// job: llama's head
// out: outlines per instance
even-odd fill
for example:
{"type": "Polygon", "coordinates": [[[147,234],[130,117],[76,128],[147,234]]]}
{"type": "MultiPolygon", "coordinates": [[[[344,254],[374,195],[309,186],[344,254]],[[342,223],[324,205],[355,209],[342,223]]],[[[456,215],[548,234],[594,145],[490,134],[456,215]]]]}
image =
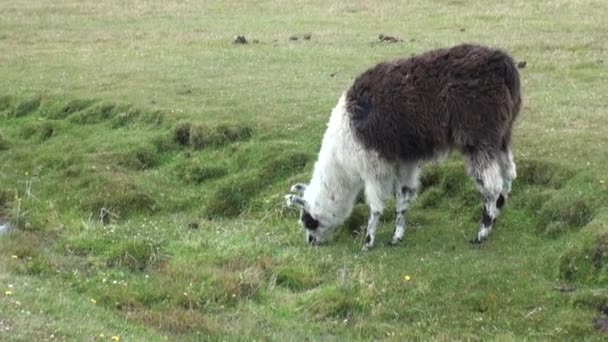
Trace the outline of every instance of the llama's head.
{"type": "Polygon", "coordinates": [[[304,229],[306,234],[306,240],[313,245],[323,244],[332,234],[339,225],[331,219],[333,215],[329,215],[325,213],[321,212],[320,208],[311,205],[305,198],[304,194],[307,189],[307,185],[299,183],[292,186],[291,190],[292,194],[285,195],[287,206],[292,207],[296,207],[300,209],[300,215],[299,222],[304,229]]]}

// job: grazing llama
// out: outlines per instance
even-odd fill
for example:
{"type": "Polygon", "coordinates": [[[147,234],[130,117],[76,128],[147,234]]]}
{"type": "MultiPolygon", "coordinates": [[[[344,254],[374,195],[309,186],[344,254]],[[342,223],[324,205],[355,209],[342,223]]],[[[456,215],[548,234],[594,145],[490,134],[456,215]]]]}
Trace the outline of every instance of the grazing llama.
{"type": "Polygon", "coordinates": [[[310,184],[295,184],[286,198],[288,205],[301,207],[300,221],[305,229],[307,240],[312,244],[319,244],[327,240],[336,228],[350,216],[358,195],[362,189],[370,209],[364,251],[374,246],[376,229],[387,199],[391,196],[396,197],[396,225],[391,243],[396,244],[403,239],[406,228],[406,212],[419,187],[419,176],[421,164],[448,154],[454,148],[463,153],[468,162],[468,172],[483,196],[483,210],[478,234],[471,242],[480,243],[488,237],[494,222],[504,205],[516,175],[516,168],[510,148],[512,128],[521,107],[520,78],[513,59],[503,51],[476,45],[460,45],[451,48],[432,51],[418,56],[379,64],[360,75],[347,92],[341,96],[330,117],[310,184]]]}

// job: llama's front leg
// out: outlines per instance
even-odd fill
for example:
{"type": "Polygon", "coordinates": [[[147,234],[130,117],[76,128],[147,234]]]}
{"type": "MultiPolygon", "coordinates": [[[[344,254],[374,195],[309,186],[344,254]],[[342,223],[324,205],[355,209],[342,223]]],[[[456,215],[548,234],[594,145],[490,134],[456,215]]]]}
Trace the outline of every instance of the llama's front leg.
{"type": "Polygon", "coordinates": [[[381,216],[381,212],[372,210],[369,219],[366,231],[365,243],[362,249],[363,251],[367,251],[373,247],[375,240],[375,236],[377,227],[381,216]]]}
{"type": "Polygon", "coordinates": [[[415,196],[416,193],[415,190],[406,186],[404,186],[399,189],[396,189],[396,211],[395,230],[392,238],[390,244],[395,245],[399,243],[402,240],[406,230],[406,214],[409,207],[411,201],[415,196]]]}
{"type": "Polygon", "coordinates": [[[502,178],[501,168],[495,158],[490,157],[486,157],[486,163],[481,163],[473,164],[472,173],[476,180],[476,184],[483,196],[484,200],[484,204],[480,226],[477,237],[470,242],[477,244],[486,240],[492,229],[492,225],[498,216],[505,202],[505,198],[503,194],[503,184],[505,183],[502,178]]]}

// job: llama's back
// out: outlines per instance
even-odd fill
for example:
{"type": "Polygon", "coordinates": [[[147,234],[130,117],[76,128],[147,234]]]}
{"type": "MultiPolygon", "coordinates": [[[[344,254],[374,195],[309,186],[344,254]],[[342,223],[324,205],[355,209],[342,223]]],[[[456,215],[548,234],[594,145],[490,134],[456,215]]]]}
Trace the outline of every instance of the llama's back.
{"type": "Polygon", "coordinates": [[[366,148],[376,150],[385,158],[391,160],[409,160],[433,157],[436,152],[450,147],[467,148],[471,146],[483,146],[489,148],[498,148],[509,143],[511,128],[521,106],[519,74],[512,58],[502,51],[474,45],[462,45],[449,49],[437,50],[412,58],[378,64],[357,78],[347,93],[347,106],[351,119],[351,124],[357,138],[366,148]]]}

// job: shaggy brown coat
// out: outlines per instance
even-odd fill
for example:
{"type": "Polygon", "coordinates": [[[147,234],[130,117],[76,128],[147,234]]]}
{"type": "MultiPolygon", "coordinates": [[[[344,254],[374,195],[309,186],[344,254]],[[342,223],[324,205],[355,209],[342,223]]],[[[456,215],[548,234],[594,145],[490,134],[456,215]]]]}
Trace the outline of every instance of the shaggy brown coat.
{"type": "Polygon", "coordinates": [[[455,147],[469,155],[481,152],[493,156],[497,151],[506,151],[510,143],[512,126],[520,110],[521,104],[520,77],[513,58],[503,51],[476,45],[467,44],[433,51],[414,57],[381,63],[361,74],[347,92],[347,109],[351,116],[351,123],[357,138],[367,149],[375,150],[385,159],[408,161],[432,157],[435,153],[455,147]]]}

